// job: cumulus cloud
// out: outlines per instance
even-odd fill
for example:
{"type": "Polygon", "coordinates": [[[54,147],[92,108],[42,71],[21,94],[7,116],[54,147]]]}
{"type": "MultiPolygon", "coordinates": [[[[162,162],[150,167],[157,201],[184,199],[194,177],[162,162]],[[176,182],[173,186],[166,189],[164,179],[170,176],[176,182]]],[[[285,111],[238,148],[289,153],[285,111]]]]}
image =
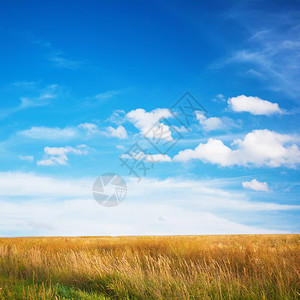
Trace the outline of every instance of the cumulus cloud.
{"type": "Polygon", "coordinates": [[[277,103],[273,103],[269,101],[260,99],[261,98],[256,97],[241,95],[240,96],[229,98],[228,101],[229,106],[233,111],[238,112],[248,112],[254,115],[265,115],[280,114],[284,113],[277,103]]]}
{"type": "Polygon", "coordinates": [[[292,168],[300,163],[300,154],[299,147],[294,143],[295,139],[291,136],[286,134],[280,134],[272,131],[266,130],[255,130],[247,134],[243,140],[235,140],[232,144],[233,148],[226,146],[221,140],[210,138],[207,143],[198,145],[194,150],[188,149],[179,152],[174,158],[175,161],[188,161],[192,159],[198,159],[207,162],[224,166],[231,166],[235,165],[244,166],[258,166],[277,167],[284,166],[292,168]]]}
{"type": "Polygon", "coordinates": [[[204,114],[200,112],[196,112],[195,114],[196,118],[206,131],[211,131],[223,128],[224,126],[224,125],[221,119],[217,117],[213,117],[207,118],[204,114]]]}
{"type": "Polygon", "coordinates": [[[60,165],[67,165],[68,161],[68,157],[67,154],[84,155],[88,154],[87,153],[87,146],[85,145],[79,145],[75,148],[70,146],[62,147],[46,147],[44,148],[45,158],[41,160],[37,161],[37,165],[47,166],[60,165]]]}
{"type": "Polygon", "coordinates": [[[267,182],[260,182],[255,179],[254,179],[250,181],[246,181],[242,182],[242,186],[246,189],[250,189],[256,191],[265,191],[265,192],[269,191],[269,188],[267,182]]]}
{"type": "Polygon", "coordinates": [[[203,112],[197,111],[196,110],[195,115],[195,116],[198,121],[205,131],[224,130],[226,130],[230,128],[239,127],[240,127],[240,120],[236,122],[230,118],[226,117],[218,118],[220,117],[207,117],[203,112]]]}
{"type": "Polygon", "coordinates": [[[126,139],[127,137],[127,132],[125,128],[121,125],[120,125],[116,128],[114,128],[110,126],[107,128],[107,132],[109,136],[116,137],[122,139],[126,139]]]}
{"type": "Polygon", "coordinates": [[[173,117],[169,109],[158,108],[147,113],[144,109],[138,109],[130,111],[126,116],[127,120],[134,124],[134,126],[140,130],[142,134],[150,138],[154,138],[158,136],[161,139],[169,140],[173,140],[171,131],[168,125],[163,124],[158,122],[163,118],[167,119],[173,117]]]}

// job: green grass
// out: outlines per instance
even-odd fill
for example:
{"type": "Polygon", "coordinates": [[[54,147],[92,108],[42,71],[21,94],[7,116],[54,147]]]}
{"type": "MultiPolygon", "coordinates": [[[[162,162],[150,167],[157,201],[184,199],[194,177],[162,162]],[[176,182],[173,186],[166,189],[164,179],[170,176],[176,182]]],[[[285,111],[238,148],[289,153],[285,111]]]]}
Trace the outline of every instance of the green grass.
{"type": "Polygon", "coordinates": [[[36,283],[32,280],[28,280],[12,278],[2,276],[0,279],[0,284],[1,288],[0,293],[0,299],[16,300],[27,299],[55,299],[94,300],[102,300],[109,299],[104,296],[98,293],[84,291],[77,289],[61,284],[42,283],[40,284],[36,283]]]}

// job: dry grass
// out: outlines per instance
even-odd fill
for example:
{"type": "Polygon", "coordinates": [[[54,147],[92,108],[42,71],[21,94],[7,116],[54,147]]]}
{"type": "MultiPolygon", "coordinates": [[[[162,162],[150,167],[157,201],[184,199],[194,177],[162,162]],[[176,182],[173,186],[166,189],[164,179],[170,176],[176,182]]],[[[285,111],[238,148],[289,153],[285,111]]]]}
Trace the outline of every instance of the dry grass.
{"type": "Polygon", "coordinates": [[[246,235],[244,236],[187,236],[165,237],[138,237],[40,238],[0,238],[0,299],[194,299],[300,299],[299,275],[300,269],[300,235],[246,235]]]}

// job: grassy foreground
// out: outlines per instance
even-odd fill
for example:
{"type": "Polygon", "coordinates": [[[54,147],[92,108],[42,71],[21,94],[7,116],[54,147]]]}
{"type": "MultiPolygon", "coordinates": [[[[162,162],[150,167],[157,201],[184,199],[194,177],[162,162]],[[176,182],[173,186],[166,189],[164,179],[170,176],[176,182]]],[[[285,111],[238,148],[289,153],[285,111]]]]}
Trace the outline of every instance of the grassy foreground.
{"type": "Polygon", "coordinates": [[[0,238],[0,299],[300,299],[300,235],[245,235],[243,236],[186,236],[164,237],[123,237],[25,238],[0,238]]]}

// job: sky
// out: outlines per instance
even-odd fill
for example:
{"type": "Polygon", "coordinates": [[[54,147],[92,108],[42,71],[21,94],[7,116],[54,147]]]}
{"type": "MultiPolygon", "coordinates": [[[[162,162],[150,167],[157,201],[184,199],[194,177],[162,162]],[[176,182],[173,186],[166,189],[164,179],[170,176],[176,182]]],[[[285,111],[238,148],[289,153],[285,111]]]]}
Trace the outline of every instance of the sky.
{"type": "Polygon", "coordinates": [[[300,185],[300,132],[299,127],[300,105],[300,1],[78,1],[1,1],[0,5],[0,236],[35,236],[130,235],[299,233],[300,185]],[[126,183],[127,195],[119,205],[112,207],[101,206],[93,197],[93,184],[98,177],[108,173],[118,174],[126,183]]]}

